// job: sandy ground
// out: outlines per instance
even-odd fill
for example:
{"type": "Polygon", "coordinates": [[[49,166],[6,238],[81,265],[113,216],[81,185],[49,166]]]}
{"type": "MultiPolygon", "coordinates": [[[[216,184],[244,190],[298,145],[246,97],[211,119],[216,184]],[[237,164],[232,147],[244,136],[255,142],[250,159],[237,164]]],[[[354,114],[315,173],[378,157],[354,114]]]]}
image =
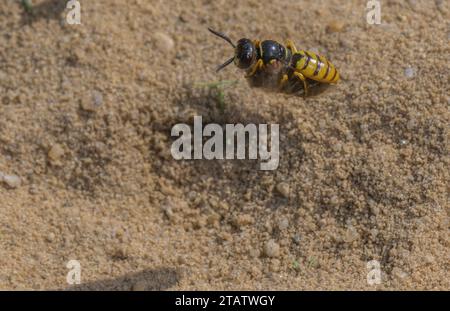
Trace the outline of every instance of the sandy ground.
{"type": "Polygon", "coordinates": [[[0,178],[0,289],[217,289],[272,289],[276,290],[327,289],[450,289],[449,198],[449,79],[449,1],[382,1],[382,25],[367,25],[365,13],[366,1],[352,0],[307,1],[303,0],[260,1],[114,0],[81,1],[81,26],[65,24],[64,2],[35,0],[34,16],[26,15],[17,0],[0,1],[0,178]],[[233,54],[230,46],[207,32],[209,26],[227,33],[235,40],[241,37],[295,41],[298,47],[315,50],[330,58],[342,73],[342,82],[319,96],[306,98],[278,95],[248,87],[241,71],[231,66],[216,75],[213,68],[233,54]],[[172,124],[184,122],[192,123],[193,115],[202,115],[205,123],[280,123],[280,166],[276,171],[260,172],[257,161],[175,161],[170,154],[172,124]],[[217,109],[221,96],[196,84],[223,80],[240,81],[224,90],[225,110],[217,109]],[[66,283],[67,262],[73,258],[81,263],[81,285],[74,287],[66,283]],[[382,284],[371,286],[367,283],[367,261],[379,260],[382,272],[382,284]]]}

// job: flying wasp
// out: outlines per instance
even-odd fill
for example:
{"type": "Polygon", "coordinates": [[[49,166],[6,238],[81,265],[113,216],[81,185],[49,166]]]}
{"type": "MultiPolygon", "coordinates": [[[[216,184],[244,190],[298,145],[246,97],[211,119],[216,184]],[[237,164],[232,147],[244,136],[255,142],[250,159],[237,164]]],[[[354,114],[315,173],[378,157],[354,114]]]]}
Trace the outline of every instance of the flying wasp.
{"type": "Polygon", "coordinates": [[[210,32],[228,42],[234,49],[234,56],[221,65],[217,67],[216,71],[220,71],[233,62],[238,68],[246,71],[246,77],[250,85],[256,87],[262,87],[291,94],[302,92],[304,96],[307,96],[310,88],[325,85],[337,83],[340,78],[339,73],[334,65],[326,58],[311,51],[297,50],[293,42],[287,39],[286,46],[272,40],[252,40],[245,38],[239,39],[235,45],[229,37],[224,34],[208,28],[210,32]]]}

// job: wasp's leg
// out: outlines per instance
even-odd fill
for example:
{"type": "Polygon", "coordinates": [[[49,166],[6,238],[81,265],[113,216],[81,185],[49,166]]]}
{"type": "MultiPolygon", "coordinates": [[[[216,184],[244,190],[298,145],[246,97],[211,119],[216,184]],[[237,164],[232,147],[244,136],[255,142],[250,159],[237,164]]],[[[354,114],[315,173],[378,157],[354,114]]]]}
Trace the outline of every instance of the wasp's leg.
{"type": "Polygon", "coordinates": [[[304,97],[308,96],[307,95],[308,89],[308,87],[306,79],[302,73],[298,72],[294,72],[294,75],[300,79],[303,83],[304,87],[304,97]]]}
{"type": "Polygon", "coordinates": [[[297,51],[297,50],[294,44],[291,40],[286,40],[286,48],[290,49],[293,54],[298,52],[297,51]]]}
{"type": "Polygon", "coordinates": [[[289,80],[289,78],[287,74],[284,74],[279,82],[278,88],[280,91],[283,90],[284,87],[289,80]]]}
{"type": "Polygon", "coordinates": [[[256,64],[252,68],[250,73],[246,75],[247,78],[253,76],[263,65],[263,63],[262,59],[259,59],[256,64]]]}

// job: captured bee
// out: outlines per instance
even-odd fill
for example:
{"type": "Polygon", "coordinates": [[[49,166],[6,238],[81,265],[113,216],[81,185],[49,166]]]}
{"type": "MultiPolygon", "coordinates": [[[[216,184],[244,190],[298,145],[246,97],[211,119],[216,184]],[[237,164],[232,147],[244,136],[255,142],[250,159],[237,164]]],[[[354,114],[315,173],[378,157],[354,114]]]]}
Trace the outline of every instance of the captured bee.
{"type": "Polygon", "coordinates": [[[310,88],[316,88],[322,85],[334,84],[339,81],[340,77],[339,73],[333,64],[324,57],[313,52],[302,50],[297,50],[292,41],[288,40],[285,46],[273,40],[252,40],[245,38],[240,39],[235,45],[226,35],[208,28],[210,32],[228,42],[234,49],[234,56],[221,65],[216,68],[218,72],[233,62],[237,67],[246,71],[246,77],[250,85],[254,87],[261,87],[290,94],[302,93],[307,96],[310,88]]]}

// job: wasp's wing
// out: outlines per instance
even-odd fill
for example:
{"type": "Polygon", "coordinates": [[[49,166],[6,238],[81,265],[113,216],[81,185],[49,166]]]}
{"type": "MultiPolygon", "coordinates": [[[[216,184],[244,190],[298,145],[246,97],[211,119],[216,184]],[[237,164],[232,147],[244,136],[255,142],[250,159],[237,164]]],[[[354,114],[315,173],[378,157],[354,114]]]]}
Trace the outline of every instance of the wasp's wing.
{"type": "Polygon", "coordinates": [[[279,82],[285,70],[284,65],[280,62],[272,62],[274,63],[264,65],[264,67],[260,69],[253,75],[247,78],[248,83],[252,87],[262,88],[266,90],[273,91],[277,91],[278,89],[279,82]]]}
{"type": "MultiPolygon", "coordinates": [[[[287,94],[290,94],[300,96],[304,96],[305,91],[303,82],[298,79],[291,79],[283,89],[282,91],[287,94]]],[[[329,84],[324,83],[320,83],[314,80],[310,79],[307,78],[306,80],[308,88],[308,97],[315,96],[316,96],[323,93],[324,92],[328,89],[329,89],[329,84]]]]}

